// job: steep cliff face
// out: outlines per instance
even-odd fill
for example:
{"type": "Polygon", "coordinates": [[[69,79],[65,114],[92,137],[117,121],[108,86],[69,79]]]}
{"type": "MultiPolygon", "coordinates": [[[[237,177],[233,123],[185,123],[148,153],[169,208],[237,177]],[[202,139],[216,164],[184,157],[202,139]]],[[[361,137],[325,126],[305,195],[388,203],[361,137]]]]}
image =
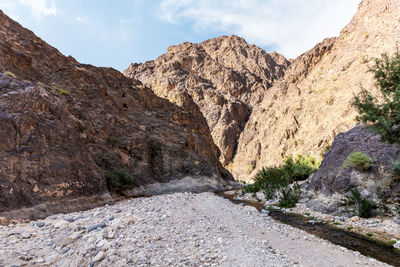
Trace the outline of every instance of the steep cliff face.
{"type": "Polygon", "coordinates": [[[176,98],[178,104],[184,102],[180,107],[160,98],[138,81],[128,78],[112,68],[99,68],[79,63],[71,57],[65,57],[61,53],[9,18],[0,11],[0,74],[0,107],[0,214],[8,216],[35,217],[55,212],[65,212],[101,204],[111,200],[105,183],[104,175],[107,170],[122,169],[134,176],[137,186],[133,193],[140,194],[152,193],[179,190],[179,182],[174,188],[173,181],[186,178],[185,190],[201,190],[207,188],[219,188],[232,178],[218,161],[219,152],[212,139],[206,121],[189,95],[181,95],[176,98]],[[170,185],[154,187],[155,183],[168,183],[170,185]]]}
{"type": "Polygon", "coordinates": [[[390,144],[382,142],[381,137],[360,126],[356,127],[345,133],[338,134],[335,138],[331,149],[326,153],[324,158],[318,171],[309,178],[303,185],[307,191],[308,199],[306,206],[317,211],[328,213],[336,213],[345,212],[348,207],[346,204],[347,197],[352,195],[352,190],[357,189],[363,198],[367,198],[377,203],[383,202],[389,204],[398,203],[400,200],[400,187],[399,178],[393,170],[393,162],[398,159],[400,148],[400,144],[390,144]],[[348,156],[354,152],[362,152],[372,159],[371,169],[360,171],[352,167],[344,168],[343,166],[348,156]]]}
{"type": "Polygon", "coordinates": [[[368,194],[366,197],[376,196],[376,188],[379,187],[383,190],[389,191],[385,195],[393,200],[400,200],[400,190],[397,175],[394,173],[392,164],[398,157],[400,148],[400,144],[390,144],[382,142],[379,136],[360,126],[358,126],[345,133],[342,133],[336,136],[331,149],[327,152],[319,170],[308,179],[305,185],[306,189],[313,192],[327,195],[331,195],[337,193],[351,195],[350,190],[356,188],[361,192],[368,194]],[[369,156],[373,162],[371,168],[367,171],[361,172],[354,168],[342,168],[348,156],[353,152],[357,152],[360,151],[369,156]]]}
{"type": "Polygon", "coordinates": [[[233,173],[236,179],[250,179],[260,167],[279,164],[285,155],[302,154],[309,154],[318,157],[330,146],[335,136],[354,127],[356,114],[351,105],[354,95],[360,91],[362,87],[375,92],[372,73],[368,72],[369,66],[373,65],[374,58],[380,57],[382,53],[393,53],[399,40],[400,32],[400,25],[398,21],[400,14],[400,2],[395,0],[363,0],[359,6],[359,10],[348,25],[343,30],[338,38],[327,39],[308,52],[295,59],[285,74],[284,78],[266,92],[262,102],[256,105],[243,132],[240,137],[237,152],[234,160],[233,173]]]}
{"type": "Polygon", "coordinates": [[[232,160],[237,144],[238,137],[242,131],[254,105],[261,101],[265,91],[278,79],[282,77],[289,63],[284,57],[276,53],[269,54],[256,46],[247,44],[245,40],[236,36],[223,36],[195,44],[186,42],[176,46],[169,47],[168,52],[153,61],[149,61],[143,64],[131,64],[125,72],[126,76],[137,79],[147,86],[151,87],[156,94],[173,102],[177,96],[186,94],[190,95],[198,106],[206,119],[211,131],[212,136],[221,153],[221,161],[225,166],[232,160]]]}

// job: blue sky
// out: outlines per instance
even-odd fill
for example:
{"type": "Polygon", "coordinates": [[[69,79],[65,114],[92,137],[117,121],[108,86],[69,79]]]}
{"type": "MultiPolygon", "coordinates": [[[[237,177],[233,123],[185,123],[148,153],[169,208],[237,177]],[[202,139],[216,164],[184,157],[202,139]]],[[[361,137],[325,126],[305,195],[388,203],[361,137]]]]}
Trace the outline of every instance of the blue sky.
{"type": "Polygon", "coordinates": [[[4,12],[66,55],[71,55],[81,62],[98,66],[110,66],[122,71],[132,62],[142,62],[153,59],[166,52],[168,46],[186,41],[197,42],[222,35],[236,34],[268,51],[277,51],[289,58],[293,58],[308,50],[324,38],[338,35],[341,29],[348,23],[355,12],[360,0],[193,0],[26,0],[0,0],[0,7],[4,12]]]}

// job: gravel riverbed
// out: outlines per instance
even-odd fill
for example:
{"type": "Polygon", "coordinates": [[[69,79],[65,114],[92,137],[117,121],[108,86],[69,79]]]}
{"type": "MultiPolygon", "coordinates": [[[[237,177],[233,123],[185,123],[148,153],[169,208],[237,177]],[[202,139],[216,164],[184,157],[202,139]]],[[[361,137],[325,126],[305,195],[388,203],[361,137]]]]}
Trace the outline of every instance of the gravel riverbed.
{"type": "Polygon", "coordinates": [[[210,193],[193,194],[189,193],[177,193],[168,195],[133,199],[119,202],[112,206],[106,206],[75,213],[53,215],[43,220],[0,226],[0,266],[184,266],[366,266],[389,266],[383,263],[336,245],[295,228],[279,223],[268,216],[260,213],[253,207],[236,205],[227,200],[210,193]]]}

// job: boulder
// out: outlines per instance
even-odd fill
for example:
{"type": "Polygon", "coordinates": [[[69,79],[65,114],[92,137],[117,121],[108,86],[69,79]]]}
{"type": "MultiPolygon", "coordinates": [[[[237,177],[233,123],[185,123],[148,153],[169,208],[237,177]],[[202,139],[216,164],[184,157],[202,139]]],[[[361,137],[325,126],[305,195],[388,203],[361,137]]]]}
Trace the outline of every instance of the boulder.
{"type": "Polygon", "coordinates": [[[400,186],[398,176],[394,173],[392,165],[393,161],[397,160],[400,154],[400,145],[382,142],[380,136],[361,126],[357,126],[346,133],[342,133],[336,136],[330,150],[326,153],[318,171],[307,180],[304,184],[304,188],[310,192],[316,194],[318,200],[314,199],[306,204],[311,208],[327,212],[331,211],[334,203],[336,208],[343,204],[346,196],[351,196],[351,190],[355,189],[359,190],[362,196],[377,200],[377,187],[381,189],[385,201],[395,201],[400,195],[400,186]],[[370,170],[364,171],[360,171],[352,167],[344,168],[343,165],[347,157],[353,152],[362,152],[372,158],[372,166],[370,170]],[[316,204],[322,202],[326,204],[316,204]],[[331,201],[323,201],[328,199],[331,201]],[[329,203],[328,207],[325,205],[329,203]]]}

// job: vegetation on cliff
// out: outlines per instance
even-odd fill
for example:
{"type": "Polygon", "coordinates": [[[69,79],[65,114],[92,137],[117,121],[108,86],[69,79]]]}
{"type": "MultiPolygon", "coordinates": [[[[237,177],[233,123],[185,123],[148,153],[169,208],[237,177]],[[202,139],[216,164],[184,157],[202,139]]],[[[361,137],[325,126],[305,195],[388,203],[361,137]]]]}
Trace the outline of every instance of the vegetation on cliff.
{"type": "Polygon", "coordinates": [[[377,96],[374,96],[371,92],[364,89],[355,98],[353,104],[356,108],[359,114],[357,117],[358,120],[369,125],[369,127],[382,136],[382,139],[391,143],[400,143],[400,54],[398,50],[394,55],[390,56],[386,53],[382,57],[375,60],[375,65],[369,70],[374,73],[374,77],[376,81],[376,85],[381,93],[377,96]]]}

